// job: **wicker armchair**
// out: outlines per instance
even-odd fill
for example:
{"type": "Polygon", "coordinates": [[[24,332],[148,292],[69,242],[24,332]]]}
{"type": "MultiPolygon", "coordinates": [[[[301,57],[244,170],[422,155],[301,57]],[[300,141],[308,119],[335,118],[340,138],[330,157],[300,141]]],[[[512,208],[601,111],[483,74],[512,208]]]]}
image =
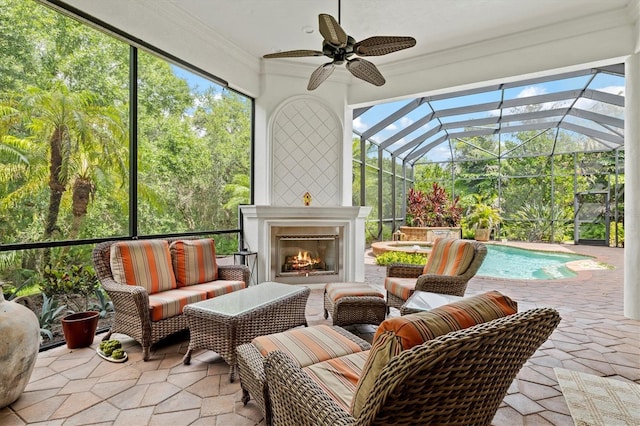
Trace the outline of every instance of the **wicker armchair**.
{"type": "Polygon", "coordinates": [[[522,366],[546,340],[561,320],[558,312],[549,308],[536,308],[447,334],[403,352],[391,359],[376,379],[374,386],[359,418],[355,419],[345,411],[282,352],[274,352],[268,356],[265,363],[266,378],[269,386],[273,425],[392,425],[460,424],[489,425],[506,393],[522,366]]]}
{"type": "MultiPolygon", "coordinates": [[[[149,359],[151,346],[167,336],[188,328],[185,316],[181,314],[158,321],[152,321],[150,315],[149,296],[144,287],[119,284],[113,278],[110,262],[110,246],[118,241],[107,241],[96,245],[92,253],[92,258],[97,277],[101,284],[113,303],[115,313],[111,328],[103,340],[108,340],[113,333],[120,333],[130,336],[141,344],[143,351],[143,358],[145,362],[149,359]]],[[[249,282],[249,268],[243,265],[218,265],[219,280],[233,280],[249,282]]],[[[166,238],[170,242],[179,238],[166,238]]]]}
{"type": "MultiPolygon", "coordinates": [[[[485,259],[487,252],[486,246],[482,243],[470,240],[457,240],[473,246],[473,258],[465,271],[457,275],[423,274],[425,265],[397,264],[392,264],[387,266],[385,284],[385,288],[387,291],[387,304],[388,308],[393,307],[400,309],[412,293],[416,290],[458,296],[464,296],[467,286],[468,281],[475,275],[485,259]],[[411,287],[405,298],[398,296],[389,290],[391,278],[408,278],[415,279],[415,285],[411,282],[411,287]]],[[[452,240],[440,239],[434,245],[432,251],[432,256],[438,249],[438,245],[452,240]]],[[[443,257],[440,262],[447,262],[447,258],[443,257]]]]}

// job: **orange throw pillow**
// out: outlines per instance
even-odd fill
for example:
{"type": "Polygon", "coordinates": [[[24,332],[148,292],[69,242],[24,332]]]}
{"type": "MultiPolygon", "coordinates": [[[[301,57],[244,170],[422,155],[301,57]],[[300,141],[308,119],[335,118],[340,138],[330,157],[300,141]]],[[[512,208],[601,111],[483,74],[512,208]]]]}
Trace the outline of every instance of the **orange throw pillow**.
{"type": "Polygon", "coordinates": [[[473,259],[474,255],[474,247],[471,241],[456,239],[444,239],[440,238],[435,241],[433,248],[424,267],[423,274],[432,274],[454,276],[461,275],[467,270],[473,259]]]}
{"type": "Polygon", "coordinates": [[[218,269],[216,260],[215,243],[213,239],[198,239],[196,240],[180,240],[172,242],[170,246],[174,270],[178,287],[186,286],[214,281],[218,279],[218,269]]]}
{"type": "Polygon", "coordinates": [[[122,284],[142,286],[151,294],[176,288],[176,282],[171,263],[171,259],[168,242],[164,240],[139,240],[137,241],[125,241],[114,243],[110,249],[110,264],[114,280],[122,284]]]}

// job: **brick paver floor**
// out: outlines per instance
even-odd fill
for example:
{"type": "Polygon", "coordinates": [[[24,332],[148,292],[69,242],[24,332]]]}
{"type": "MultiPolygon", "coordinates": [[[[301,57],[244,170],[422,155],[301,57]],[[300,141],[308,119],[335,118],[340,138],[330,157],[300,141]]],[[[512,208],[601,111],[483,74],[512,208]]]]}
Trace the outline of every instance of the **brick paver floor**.
{"type": "MultiPolygon", "coordinates": [[[[92,347],[70,350],[63,346],[40,353],[29,384],[21,397],[10,406],[0,409],[0,425],[206,425],[210,426],[237,425],[265,425],[261,413],[252,401],[243,407],[239,382],[228,383],[228,366],[214,352],[201,350],[194,354],[191,365],[185,366],[181,360],[189,343],[183,335],[153,347],[150,361],[142,362],[140,345],[121,335],[114,335],[124,341],[129,358],[125,363],[109,363],[97,356],[95,349],[101,336],[97,336],[92,347]]],[[[520,310],[542,306],[554,307],[561,313],[562,321],[550,338],[525,365],[512,385],[493,421],[493,425],[569,425],[573,424],[553,370],[557,367],[589,373],[599,376],[640,383],[640,321],[625,318],[623,314],[623,249],[587,246],[557,246],[543,245],[543,249],[568,250],[592,256],[598,261],[611,267],[594,269],[595,262],[584,264],[577,278],[554,281],[532,281],[504,280],[476,277],[470,281],[466,294],[471,295],[494,289],[501,291],[518,301],[520,310]]],[[[307,307],[307,315],[310,325],[325,323],[322,310],[322,289],[313,288],[307,307]]],[[[382,289],[386,268],[376,266],[371,255],[365,254],[366,281],[382,289]]],[[[367,325],[346,327],[370,341],[375,328],[367,325]]],[[[393,308],[391,315],[399,315],[393,308]]]]}

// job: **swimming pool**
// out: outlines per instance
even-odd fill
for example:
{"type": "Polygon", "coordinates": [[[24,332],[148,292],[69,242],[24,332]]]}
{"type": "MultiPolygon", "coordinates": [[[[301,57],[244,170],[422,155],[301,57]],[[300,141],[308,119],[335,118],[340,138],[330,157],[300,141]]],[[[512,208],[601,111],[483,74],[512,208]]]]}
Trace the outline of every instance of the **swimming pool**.
{"type": "Polygon", "coordinates": [[[487,244],[487,255],[477,275],[499,278],[541,280],[575,277],[577,274],[566,266],[566,263],[577,260],[590,259],[589,257],[575,254],[568,254],[520,249],[515,247],[487,244]]]}

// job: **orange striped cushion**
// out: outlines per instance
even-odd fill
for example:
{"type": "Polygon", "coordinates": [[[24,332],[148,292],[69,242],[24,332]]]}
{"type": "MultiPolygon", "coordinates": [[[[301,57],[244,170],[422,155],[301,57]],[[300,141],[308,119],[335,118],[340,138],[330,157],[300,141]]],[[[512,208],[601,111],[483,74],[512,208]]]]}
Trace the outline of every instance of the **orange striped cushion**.
{"type": "Polygon", "coordinates": [[[185,287],[178,287],[179,290],[185,290],[200,291],[206,294],[206,298],[212,298],[246,288],[245,282],[241,281],[221,280],[217,280],[212,282],[192,285],[185,287]]]}
{"type": "Polygon", "coordinates": [[[204,292],[194,290],[182,289],[166,290],[160,293],[149,295],[150,315],[152,321],[158,321],[182,314],[184,307],[188,304],[194,303],[206,300],[206,296],[204,292]]]}
{"type": "Polygon", "coordinates": [[[215,244],[214,239],[200,239],[196,240],[180,240],[172,242],[170,246],[173,263],[177,284],[179,287],[208,282],[217,280],[218,274],[218,270],[216,261],[215,244]]]}
{"type": "Polygon", "coordinates": [[[386,290],[390,293],[404,300],[407,300],[415,290],[415,287],[417,282],[416,278],[406,278],[390,277],[386,277],[384,282],[384,286],[386,290]]]}
{"type": "Polygon", "coordinates": [[[353,341],[344,336],[328,325],[318,325],[310,327],[289,330],[284,332],[258,337],[251,342],[265,358],[273,350],[279,350],[285,353],[301,367],[305,367],[323,361],[362,351],[361,347],[353,341]]]}
{"type": "Polygon", "coordinates": [[[357,418],[368,398],[377,377],[391,359],[402,351],[453,331],[459,330],[518,312],[516,302],[496,291],[491,291],[480,295],[474,296],[446,305],[441,306],[432,310],[388,319],[381,323],[374,336],[373,343],[369,358],[365,366],[353,400],[352,414],[357,418]]]}
{"type": "Polygon", "coordinates": [[[168,243],[164,240],[141,240],[137,241],[126,241],[114,243],[110,249],[110,264],[114,280],[121,284],[142,286],[151,294],[176,288],[176,283],[172,267],[168,243]]]}
{"type": "Polygon", "coordinates": [[[303,369],[315,383],[319,385],[331,398],[347,412],[350,412],[349,408],[352,402],[358,380],[362,373],[364,365],[369,354],[369,351],[364,351],[353,354],[344,356],[308,366],[303,369]]]}
{"type": "Polygon", "coordinates": [[[351,282],[349,283],[330,283],[326,285],[326,293],[333,302],[343,297],[350,296],[372,296],[384,298],[383,294],[367,284],[361,283],[351,282]]]}
{"type": "Polygon", "coordinates": [[[452,331],[459,330],[511,314],[517,313],[517,303],[508,297],[497,291],[491,291],[482,294],[470,297],[427,311],[388,319],[381,323],[374,336],[374,342],[378,335],[388,331],[394,332],[401,342],[404,350],[452,331]]]}
{"type": "Polygon", "coordinates": [[[465,272],[469,266],[474,256],[474,247],[470,241],[458,239],[444,239],[440,238],[435,241],[433,248],[424,267],[423,274],[431,274],[455,276],[459,275],[465,272]]]}

